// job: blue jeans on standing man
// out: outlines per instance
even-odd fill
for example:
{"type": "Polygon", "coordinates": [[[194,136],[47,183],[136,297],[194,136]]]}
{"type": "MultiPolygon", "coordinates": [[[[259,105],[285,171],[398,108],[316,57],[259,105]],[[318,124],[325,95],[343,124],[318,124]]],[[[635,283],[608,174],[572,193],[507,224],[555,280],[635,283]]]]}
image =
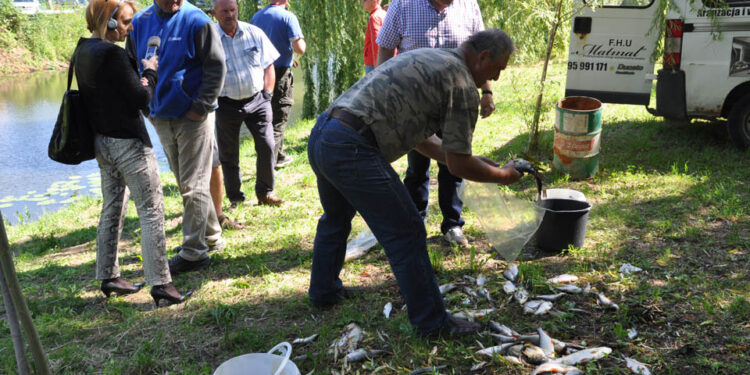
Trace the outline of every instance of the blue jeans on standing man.
{"type": "Polygon", "coordinates": [[[434,333],[444,325],[448,318],[427,251],[425,227],[417,210],[397,174],[376,147],[368,143],[365,137],[324,113],[318,119],[309,139],[308,155],[312,169],[316,175],[319,194],[324,213],[318,223],[314,246],[309,296],[312,303],[316,305],[336,302],[343,285],[339,276],[344,262],[347,239],[351,230],[351,220],[358,211],[384,249],[408,309],[409,320],[420,334],[434,333]]]}
{"type": "MultiPolygon", "coordinates": [[[[458,195],[457,190],[462,183],[462,179],[451,174],[446,164],[435,163],[438,165],[438,202],[443,216],[443,220],[441,224],[441,231],[444,235],[450,228],[463,226],[465,222],[461,215],[463,204],[458,195]]],[[[430,167],[431,159],[423,155],[416,151],[412,150],[407,154],[408,166],[404,180],[405,185],[422,218],[426,217],[428,204],[429,192],[430,167]]]]}

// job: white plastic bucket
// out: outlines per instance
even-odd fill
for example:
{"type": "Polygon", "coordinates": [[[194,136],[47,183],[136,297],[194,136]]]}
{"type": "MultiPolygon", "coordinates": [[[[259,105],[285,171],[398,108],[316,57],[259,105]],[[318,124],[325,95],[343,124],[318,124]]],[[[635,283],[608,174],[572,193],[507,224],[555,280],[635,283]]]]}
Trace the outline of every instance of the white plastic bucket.
{"type": "Polygon", "coordinates": [[[289,360],[292,352],[291,344],[287,342],[282,342],[274,347],[266,353],[252,353],[239,356],[230,359],[221,364],[215,371],[213,375],[300,375],[300,371],[293,362],[289,360]],[[283,355],[278,355],[272,354],[278,350],[283,355]]]}

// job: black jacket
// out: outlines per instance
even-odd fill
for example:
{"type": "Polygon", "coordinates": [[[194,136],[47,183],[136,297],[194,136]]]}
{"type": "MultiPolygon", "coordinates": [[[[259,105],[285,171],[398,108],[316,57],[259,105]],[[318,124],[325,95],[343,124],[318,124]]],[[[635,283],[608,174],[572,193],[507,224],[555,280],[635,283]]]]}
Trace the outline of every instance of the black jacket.
{"type": "Polygon", "coordinates": [[[138,138],[145,144],[152,147],[140,110],[147,111],[157,79],[157,73],[149,68],[142,73],[147,79],[150,86],[143,86],[138,75],[136,62],[128,56],[124,49],[113,43],[93,38],[80,38],[74,54],[75,74],[82,100],[92,126],[95,132],[109,137],[125,139],[138,138]]]}

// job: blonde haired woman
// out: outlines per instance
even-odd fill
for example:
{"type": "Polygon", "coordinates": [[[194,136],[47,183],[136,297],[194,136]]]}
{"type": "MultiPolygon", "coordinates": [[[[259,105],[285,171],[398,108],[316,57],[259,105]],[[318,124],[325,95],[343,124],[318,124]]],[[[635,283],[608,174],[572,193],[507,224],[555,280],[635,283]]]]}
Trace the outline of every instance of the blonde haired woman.
{"type": "Polygon", "coordinates": [[[151,293],[157,307],[162,299],[170,304],[183,302],[192,292],[181,293],[172,284],[166,257],[163,196],[156,158],[140,110],[147,110],[157,79],[157,57],[142,61],[144,68],[143,77],[139,77],[136,62],[127,55],[124,49],[112,43],[124,41],[132,30],[131,23],[136,10],[133,0],[91,0],[86,10],[87,27],[92,33],[90,38],[80,38],[72,59],[79,88],[91,125],[96,133],[95,145],[96,159],[100,167],[103,205],[97,236],[96,279],[102,280],[101,290],[108,298],[112,292],[121,295],[138,292],[143,284],[133,284],[121,278],[118,262],[117,249],[130,194],[133,198],[138,212],[141,229],[143,260],[146,283],[152,286],[151,293]]]}

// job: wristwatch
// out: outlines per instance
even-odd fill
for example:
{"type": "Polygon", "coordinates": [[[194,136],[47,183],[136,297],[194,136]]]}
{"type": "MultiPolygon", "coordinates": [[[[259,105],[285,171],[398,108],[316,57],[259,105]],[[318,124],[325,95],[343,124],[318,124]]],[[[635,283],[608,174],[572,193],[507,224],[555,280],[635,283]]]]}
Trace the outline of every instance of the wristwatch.
{"type": "Polygon", "coordinates": [[[487,89],[483,89],[482,91],[482,95],[489,94],[489,95],[493,95],[493,92],[491,90],[487,89]]]}

